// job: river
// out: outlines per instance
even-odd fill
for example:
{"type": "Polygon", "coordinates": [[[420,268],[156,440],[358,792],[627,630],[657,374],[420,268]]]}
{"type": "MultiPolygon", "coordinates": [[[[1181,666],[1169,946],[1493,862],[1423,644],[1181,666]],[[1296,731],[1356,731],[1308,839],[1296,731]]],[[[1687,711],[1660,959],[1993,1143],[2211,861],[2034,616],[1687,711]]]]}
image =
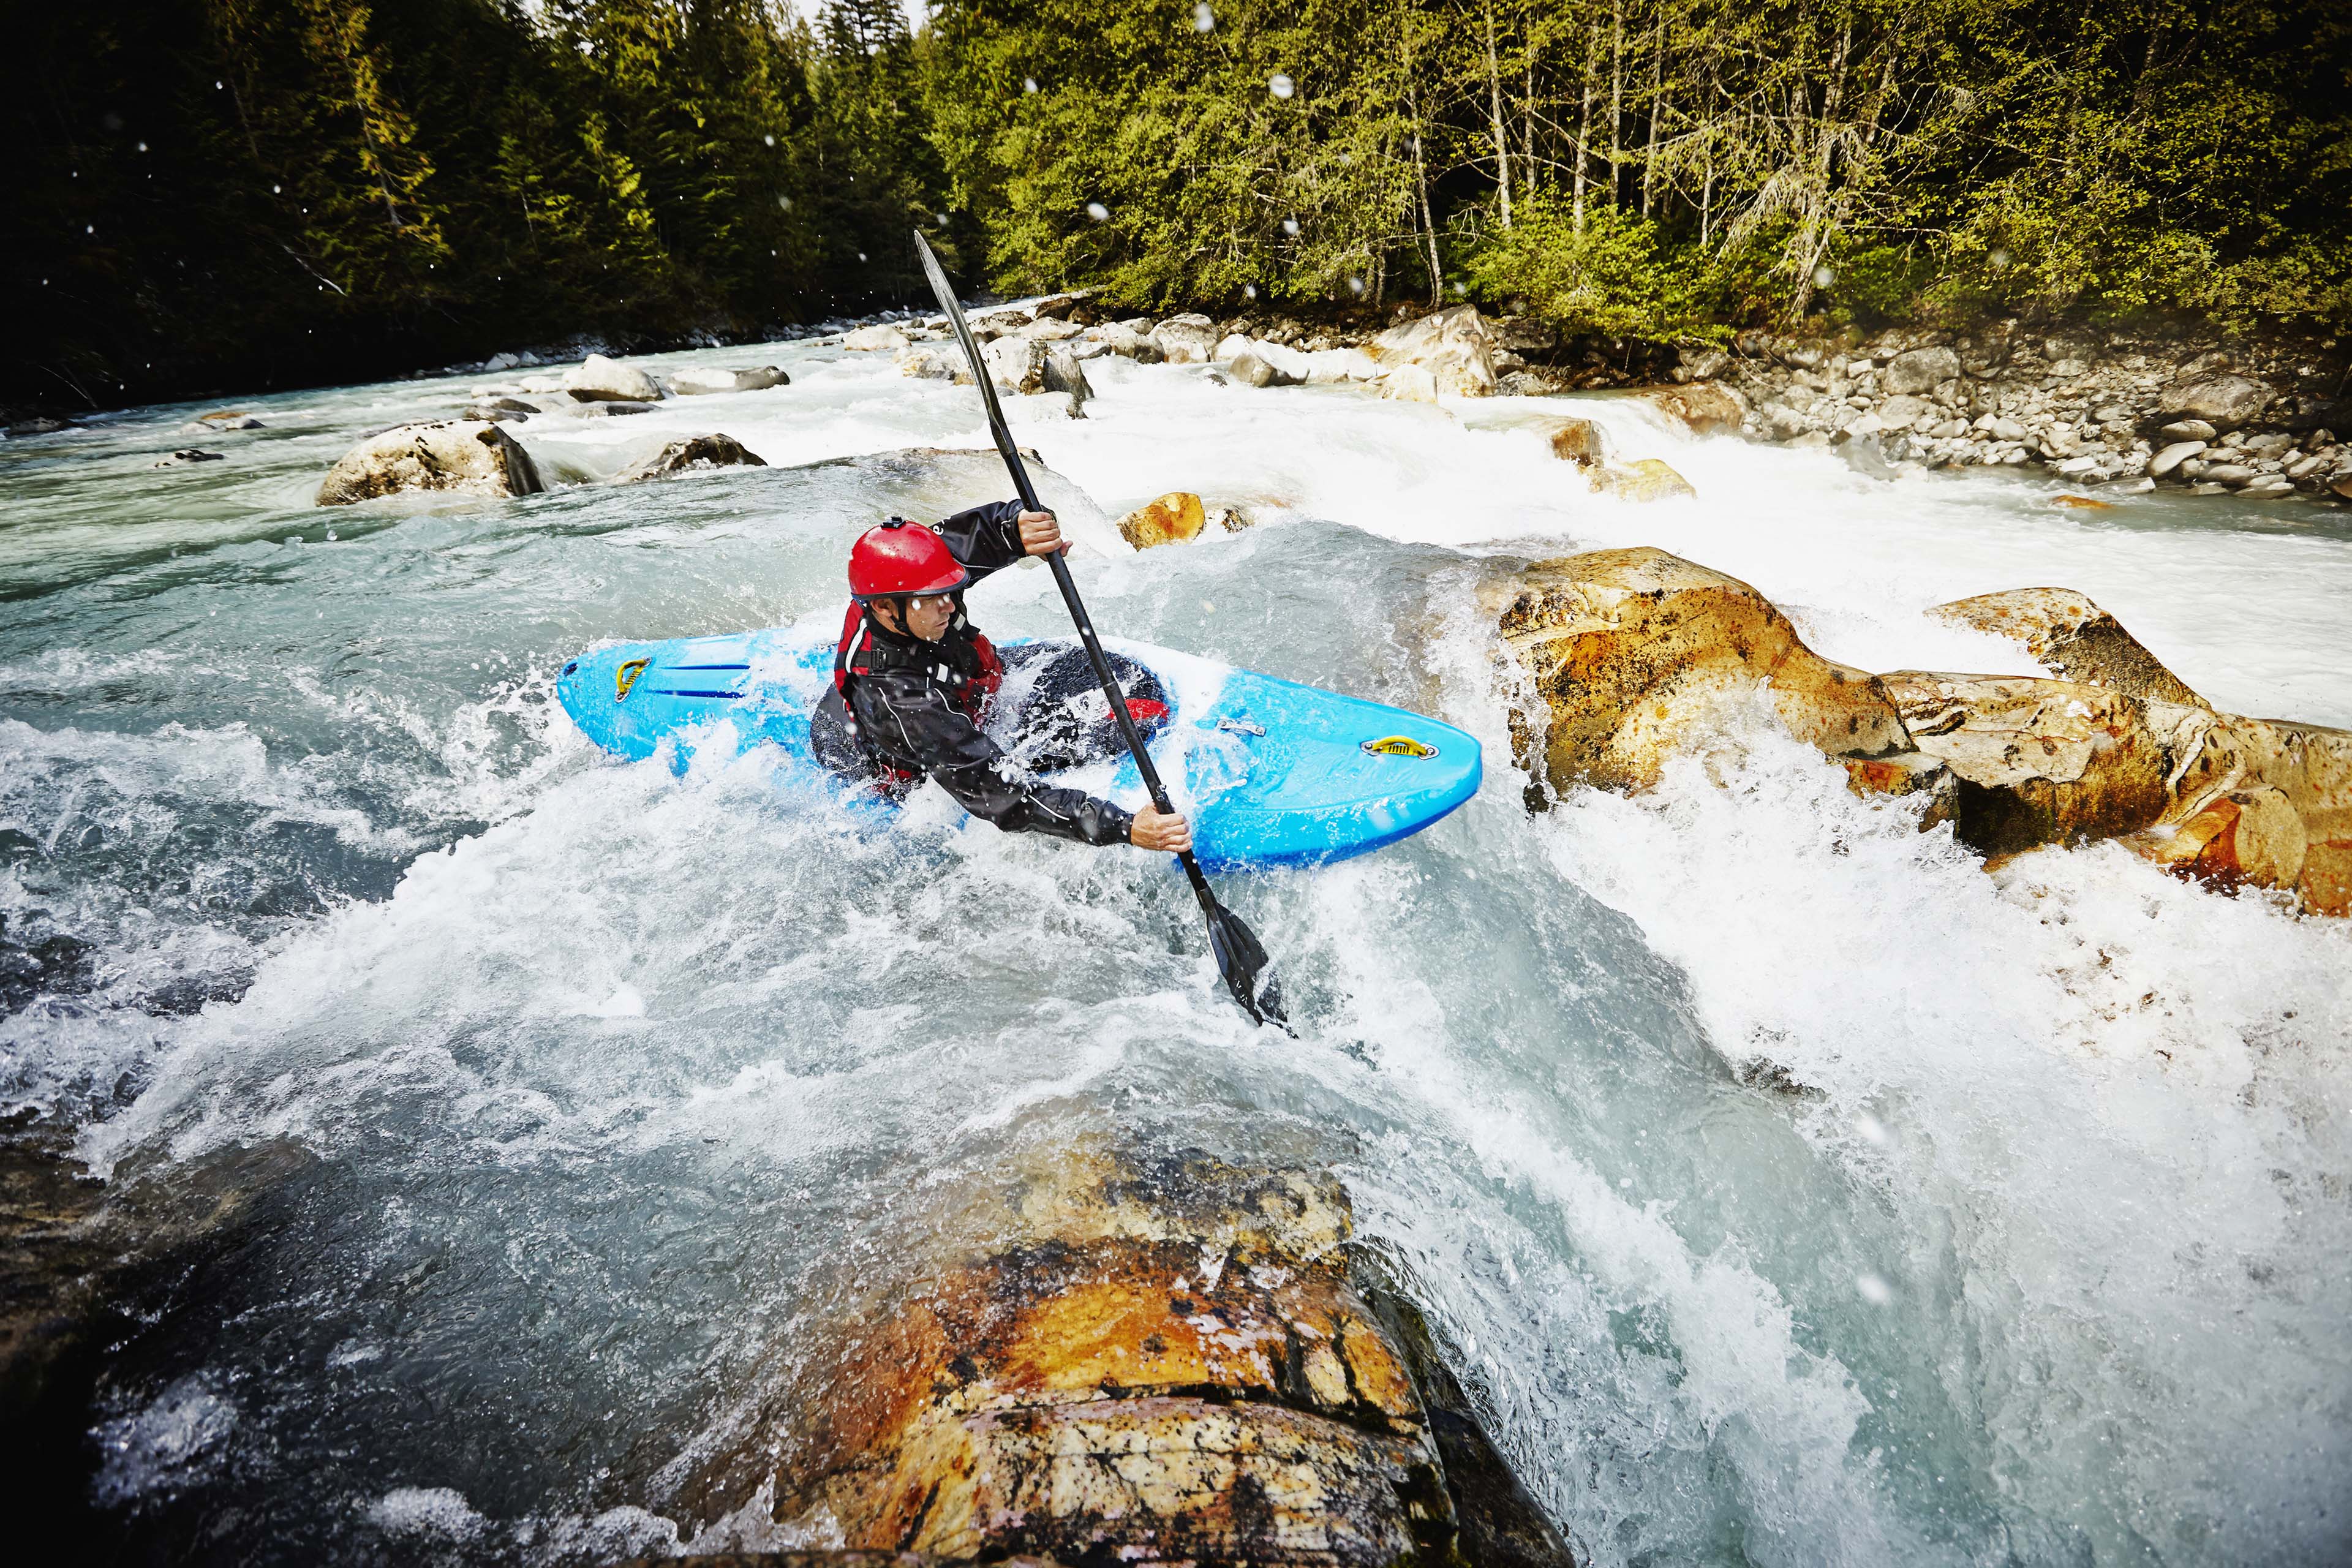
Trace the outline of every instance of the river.
{"type": "MultiPolygon", "coordinates": [[[[238,401],[266,429],[192,436],[193,405],[139,410],[0,447],[0,896],[10,941],[89,943],[84,978],[0,1020],[0,1099],[119,1179],[190,1180],[241,1152],[276,1151],[265,1223],[184,1288],[182,1307],[110,1353],[89,1424],[97,1551],[276,1562],[593,1562],[676,1543],[666,1505],[686,1468],[739,1440],[793,1361],[797,1331],[903,1279],[959,1187],[1089,1135],[1336,1170],[1352,1192],[1360,1241],[1410,1287],[1508,1458],[1592,1563],[2326,1563],[2352,1554],[2352,928],[2175,882],[2110,846],[2034,856],[1997,874],[1763,723],[1640,799],[1583,792],[1530,818],[1475,584],[1497,561],[1650,542],[1756,584],[1825,655],[1868,668],[2031,671],[2018,649],[1923,617],[1940,600],[2045,583],[2084,591],[2222,707],[2352,726],[2352,525],[2306,503],[2128,497],[2114,511],[2058,510],[2040,477],[1864,478],[1833,455],[1690,438],[1619,397],[1406,405],[1338,388],[1249,391],[1189,368],[1095,361],[1088,418],[1015,399],[1017,434],[1112,513],[1174,488],[1253,506],[1256,528],[1143,554],[1082,550],[1075,570],[1105,631],[1442,714],[1486,743],[1483,795],[1407,844],[1327,870],[1228,881],[1284,973],[1297,1037],[1254,1028],[1218,992],[1182,883],[1147,858],[1005,837],[934,811],[884,837],[780,796],[756,761],[670,773],[596,755],[550,700],[562,660],[594,641],[755,627],[838,611],[846,542],[878,513],[938,499],[859,469],[782,467],[911,446],[984,446],[971,390],[897,377],[884,357],[800,344],[659,356],[651,365],[782,363],[791,387],[511,427],[551,470],[593,478],[679,434],[723,428],[778,467],[488,501],[311,508],[323,470],[366,429],[453,412],[486,372],[238,401]],[[1666,458],[1700,498],[1643,507],[1590,496],[1528,426],[1566,406],[1601,420],[1621,455],[1666,458]],[[151,468],[191,442],[226,461],[151,468]]],[[[973,595],[991,630],[1049,634],[1062,616],[1046,573],[1013,572],[973,595]]]]}

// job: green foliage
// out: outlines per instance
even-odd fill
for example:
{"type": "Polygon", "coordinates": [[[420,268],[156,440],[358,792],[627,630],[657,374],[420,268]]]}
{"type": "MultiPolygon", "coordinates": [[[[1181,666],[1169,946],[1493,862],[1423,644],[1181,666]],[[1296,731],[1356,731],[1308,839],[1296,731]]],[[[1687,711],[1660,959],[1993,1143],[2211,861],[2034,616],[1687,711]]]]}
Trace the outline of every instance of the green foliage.
{"type": "Polygon", "coordinates": [[[1490,227],[1465,249],[1465,269],[1478,298],[1498,307],[1515,300],[1566,331],[1659,341],[1727,337],[1715,318],[1718,289],[1707,258],[1662,245],[1657,224],[1606,205],[1591,207],[1580,230],[1572,209],[1552,195],[1532,195],[1518,205],[1511,228],[1490,227]]]}
{"type": "Polygon", "coordinates": [[[2117,0],[2094,10],[2020,0],[1218,0],[1203,31],[1193,0],[937,0],[914,35],[892,0],[118,0],[100,8],[26,7],[5,58],[16,243],[1,255],[36,397],[91,404],[365,374],[586,334],[624,345],[709,331],[735,334],[923,296],[907,230],[923,228],[965,280],[1020,291],[1087,285],[1132,308],[1320,307],[1522,299],[1573,330],[1667,338],[1776,320],[2190,312],[2237,331],[2282,321],[2352,326],[2352,8],[2268,0],[2117,0]]]}

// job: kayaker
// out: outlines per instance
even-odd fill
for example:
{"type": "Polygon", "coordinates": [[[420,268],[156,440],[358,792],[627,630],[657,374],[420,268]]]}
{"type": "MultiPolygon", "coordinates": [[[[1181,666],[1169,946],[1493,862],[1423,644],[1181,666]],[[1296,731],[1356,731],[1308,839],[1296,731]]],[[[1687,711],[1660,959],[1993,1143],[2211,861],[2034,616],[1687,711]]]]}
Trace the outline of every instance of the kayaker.
{"type": "Polygon", "coordinates": [[[1025,556],[1046,556],[1067,548],[1051,511],[1024,511],[1016,500],[961,511],[933,528],[894,517],[859,537],[849,556],[848,574],[852,594],[835,661],[833,689],[824,694],[811,722],[816,757],[835,773],[901,797],[929,776],[967,810],[1005,830],[1042,833],[1097,846],[1123,843],[1171,854],[1191,847],[1190,826],[1182,814],[1160,814],[1149,805],[1133,816],[1108,801],[1041,783],[1024,772],[980,727],[989,701],[1002,684],[1003,670],[993,646],[966,618],[961,595],[971,584],[1025,556]]]}

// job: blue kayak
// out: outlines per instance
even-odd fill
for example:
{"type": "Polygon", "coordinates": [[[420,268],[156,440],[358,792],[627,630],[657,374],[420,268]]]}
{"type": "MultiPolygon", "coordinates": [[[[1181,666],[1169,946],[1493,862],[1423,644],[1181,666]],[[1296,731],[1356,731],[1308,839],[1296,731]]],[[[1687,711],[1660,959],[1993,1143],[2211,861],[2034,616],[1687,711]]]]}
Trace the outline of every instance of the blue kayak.
{"type": "MultiPolygon", "coordinates": [[[[1483,776],[1479,742],[1460,729],[1417,714],[1157,647],[1105,640],[1126,698],[1179,807],[1193,818],[1196,855],[1207,870],[1320,864],[1366,853],[1424,828],[1474,795],[1483,776]]],[[[557,685],[561,703],[590,741],[625,759],[664,757],[681,773],[695,756],[733,757],[754,746],[774,746],[789,765],[814,771],[809,719],[830,681],[836,623],[823,616],[807,624],[746,633],[599,647],[566,665],[557,685]]],[[[989,718],[989,733],[1033,774],[1137,808],[1146,796],[1082,648],[1072,639],[1013,639],[997,645],[1009,672],[989,718]]]]}

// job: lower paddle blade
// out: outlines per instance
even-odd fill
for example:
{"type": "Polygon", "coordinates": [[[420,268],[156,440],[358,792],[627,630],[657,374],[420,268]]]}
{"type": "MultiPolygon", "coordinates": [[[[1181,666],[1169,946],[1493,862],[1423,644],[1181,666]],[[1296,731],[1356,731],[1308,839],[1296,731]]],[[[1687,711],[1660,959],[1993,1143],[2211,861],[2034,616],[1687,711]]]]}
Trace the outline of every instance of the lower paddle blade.
{"type": "Polygon", "coordinates": [[[1219,904],[1212,903],[1208,916],[1209,935],[1222,977],[1236,1002],[1260,1025],[1271,1022],[1286,1027],[1286,1016],[1281,1005],[1278,980],[1268,972],[1270,961],[1261,943],[1239,918],[1219,904]]]}

